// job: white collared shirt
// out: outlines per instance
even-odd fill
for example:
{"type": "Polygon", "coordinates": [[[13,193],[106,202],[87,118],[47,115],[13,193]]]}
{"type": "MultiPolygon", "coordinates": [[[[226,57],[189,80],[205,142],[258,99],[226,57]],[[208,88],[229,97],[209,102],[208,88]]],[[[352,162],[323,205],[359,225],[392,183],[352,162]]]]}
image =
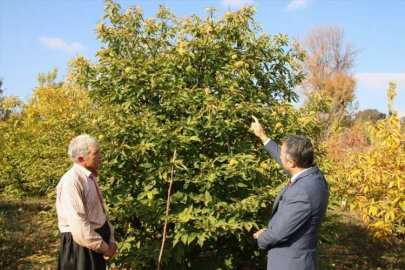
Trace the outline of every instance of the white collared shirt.
{"type": "Polygon", "coordinates": [[[300,175],[306,171],[310,169],[311,168],[307,168],[293,175],[291,179],[291,183],[293,183],[298,177],[300,175]]]}
{"type": "Polygon", "coordinates": [[[56,208],[58,216],[58,226],[61,233],[67,232],[71,233],[75,242],[80,245],[100,253],[105,253],[108,249],[110,243],[115,243],[114,232],[114,228],[108,220],[108,216],[99,200],[96,189],[99,189],[96,179],[90,179],[91,172],[78,164],[74,163],[70,170],[62,177],[56,188],[56,208]],[[100,235],[94,231],[96,229],[102,227],[107,220],[111,231],[111,234],[109,243],[104,242],[100,235]]]}

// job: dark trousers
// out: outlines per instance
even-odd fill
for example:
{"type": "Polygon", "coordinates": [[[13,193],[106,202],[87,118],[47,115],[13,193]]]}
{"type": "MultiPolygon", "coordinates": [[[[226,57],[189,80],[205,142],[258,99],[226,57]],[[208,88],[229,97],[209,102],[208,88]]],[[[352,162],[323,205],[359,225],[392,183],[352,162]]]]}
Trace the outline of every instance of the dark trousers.
{"type": "MultiPolygon", "coordinates": [[[[73,240],[72,234],[70,232],[66,233],[61,233],[61,241],[58,259],[58,270],[106,270],[106,261],[103,257],[103,254],[94,251],[79,245],[73,240]]],[[[101,227],[95,230],[103,239],[107,243],[109,243],[110,235],[110,229],[107,222],[101,227]]]]}

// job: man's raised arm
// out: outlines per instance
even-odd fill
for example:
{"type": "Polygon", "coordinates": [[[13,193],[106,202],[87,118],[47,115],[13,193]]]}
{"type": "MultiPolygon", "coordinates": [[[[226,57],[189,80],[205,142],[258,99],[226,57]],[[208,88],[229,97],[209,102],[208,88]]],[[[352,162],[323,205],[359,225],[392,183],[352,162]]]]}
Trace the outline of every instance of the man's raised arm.
{"type": "Polygon", "coordinates": [[[253,120],[255,121],[251,123],[250,131],[251,131],[259,138],[260,138],[264,145],[265,150],[272,156],[280,166],[284,169],[280,158],[280,147],[277,143],[272,140],[265,134],[262,126],[259,121],[256,117],[252,115],[253,120]]]}

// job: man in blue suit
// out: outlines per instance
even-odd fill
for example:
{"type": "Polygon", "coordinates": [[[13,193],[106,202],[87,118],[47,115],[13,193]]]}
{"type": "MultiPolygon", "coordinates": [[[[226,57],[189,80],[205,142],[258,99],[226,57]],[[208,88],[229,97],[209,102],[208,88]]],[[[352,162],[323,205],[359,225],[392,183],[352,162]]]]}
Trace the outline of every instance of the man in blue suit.
{"type": "Polygon", "coordinates": [[[268,250],[268,257],[267,270],[311,270],[317,268],[317,248],[318,242],[317,235],[327,209],[329,194],[327,184],[323,175],[317,165],[313,165],[313,148],[310,140],[303,136],[290,135],[283,138],[281,147],[267,136],[257,118],[253,116],[255,122],[250,126],[254,134],[262,140],[265,149],[287,173],[291,178],[287,186],[280,191],[275,200],[267,229],[260,230],[253,235],[258,241],[259,248],[268,250]]]}

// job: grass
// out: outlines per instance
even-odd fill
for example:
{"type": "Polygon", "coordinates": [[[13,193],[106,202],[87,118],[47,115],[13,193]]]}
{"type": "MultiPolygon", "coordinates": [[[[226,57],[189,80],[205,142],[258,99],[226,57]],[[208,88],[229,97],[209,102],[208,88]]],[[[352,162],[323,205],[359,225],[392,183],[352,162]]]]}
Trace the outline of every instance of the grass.
{"type": "MultiPolygon", "coordinates": [[[[0,196],[0,269],[56,269],[56,262],[59,245],[59,236],[55,234],[57,230],[56,217],[51,207],[55,202],[46,198],[31,198],[19,199],[0,196]]],[[[329,236],[325,238],[319,249],[319,269],[376,269],[405,269],[405,243],[403,238],[393,238],[391,244],[376,242],[368,235],[366,228],[356,214],[350,211],[329,218],[324,229],[329,232],[329,236]]]]}

